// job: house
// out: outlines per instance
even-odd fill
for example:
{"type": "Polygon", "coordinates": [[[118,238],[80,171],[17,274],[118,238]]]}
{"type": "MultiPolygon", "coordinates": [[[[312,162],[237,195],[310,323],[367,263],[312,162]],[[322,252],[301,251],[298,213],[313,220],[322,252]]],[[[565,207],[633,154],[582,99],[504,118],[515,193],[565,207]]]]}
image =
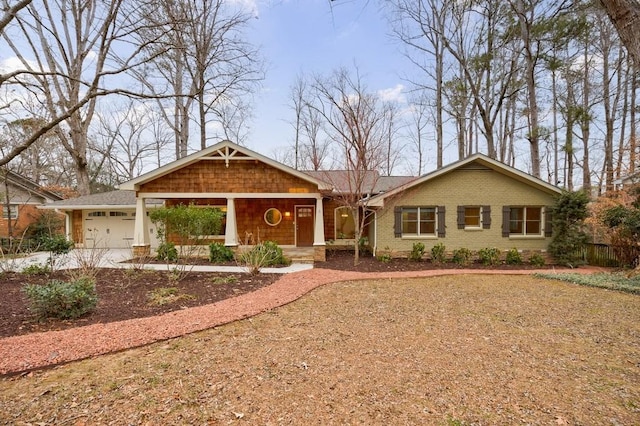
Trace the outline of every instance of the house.
{"type": "Polygon", "coordinates": [[[639,171],[620,178],[614,181],[614,186],[616,190],[620,190],[624,188],[632,186],[640,183],[640,171],[639,171]]]}
{"type": "Polygon", "coordinates": [[[460,247],[472,250],[494,247],[504,251],[514,248],[526,251],[545,251],[550,241],[551,232],[550,207],[562,190],[532,176],[481,154],[476,154],[376,196],[369,201],[369,207],[376,213],[371,237],[376,254],[386,253],[405,255],[411,252],[414,242],[422,242],[428,251],[436,244],[443,243],[449,251],[460,247]]]}
{"type": "MultiPolygon", "coordinates": [[[[108,234],[110,246],[131,246],[137,254],[147,253],[158,244],[153,227],[148,218],[149,210],[160,205],[192,204],[219,208],[224,214],[223,228],[220,235],[208,236],[209,240],[223,242],[228,248],[270,239],[285,247],[311,247],[316,261],[324,261],[327,247],[354,244],[354,220],[349,209],[339,203],[337,195],[350,189],[349,174],[344,171],[301,172],[228,141],[224,141],[123,183],[118,191],[56,202],[50,206],[66,213],[69,237],[77,243],[88,243],[108,234]]],[[[399,254],[410,251],[414,242],[421,241],[428,247],[441,241],[449,248],[462,247],[473,249],[493,246],[503,249],[545,250],[549,241],[550,223],[547,213],[559,189],[531,176],[479,154],[420,177],[384,177],[371,172],[363,176],[371,182],[367,195],[367,214],[371,219],[364,233],[375,253],[388,252],[399,254]]]]}
{"type": "Polygon", "coordinates": [[[25,177],[8,170],[3,170],[0,176],[0,203],[2,204],[3,212],[0,222],[0,237],[4,238],[9,237],[20,237],[29,226],[38,220],[41,214],[37,209],[38,206],[58,200],[61,200],[61,196],[51,191],[45,189],[36,183],[25,177]]]}

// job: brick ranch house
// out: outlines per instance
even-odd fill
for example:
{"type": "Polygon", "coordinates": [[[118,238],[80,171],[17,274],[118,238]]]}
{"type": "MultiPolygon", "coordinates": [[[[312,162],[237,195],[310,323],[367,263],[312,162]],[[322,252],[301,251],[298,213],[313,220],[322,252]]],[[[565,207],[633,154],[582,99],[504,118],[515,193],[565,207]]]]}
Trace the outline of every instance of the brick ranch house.
{"type": "Polygon", "coordinates": [[[39,206],[56,201],[61,200],[61,196],[44,188],[31,180],[19,174],[4,169],[0,175],[0,202],[2,205],[2,216],[0,219],[0,238],[17,237],[21,237],[26,229],[31,225],[37,221],[41,214],[38,210],[39,206]]]}
{"type": "MultiPolygon", "coordinates": [[[[209,237],[231,247],[260,240],[272,240],[284,247],[312,247],[315,261],[324,261],[327,247],[356,244],[353,238],[354,222],[349,210],[336,200],[335,193],[349,186],[340,184],[338,171],[304,173],[289,167],[229,141],[224,141],[123,183],[118,191],[55,202],[50,207],[67,213],[67,234],[78,244],[85,244],[91,232],[111,236],[109,247],[132,247],[135,253],[147,253],[156,246],[155,231],[148,218],[148,210],[159,205],[193,204],[220,208],[226,214],[222,234],[209,237]]],[[[422,241],[428,249],[440,241],[450,248],[464,247],[475,250],[485,247],[497,247],[501,249],[545,250],[550,240],[550,222],[547,211],[561,190],[538,179],[480,154],[477,154],[420,177],[391,177],[377,176],[369,194],[368,212],[371,218],[364,232],[375,255],[385,252],[400,256],[407,255],[415,241],[422,241]]]]}

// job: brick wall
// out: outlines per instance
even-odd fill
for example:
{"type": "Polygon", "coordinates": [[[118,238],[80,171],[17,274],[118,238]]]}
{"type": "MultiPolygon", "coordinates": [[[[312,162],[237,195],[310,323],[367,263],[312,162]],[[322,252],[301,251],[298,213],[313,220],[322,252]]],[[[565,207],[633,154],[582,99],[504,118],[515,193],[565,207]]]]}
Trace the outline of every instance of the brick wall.
{"type": "MultiPolygon", "coordinates": [[[[17,219],[11,219],[12,233],[14,237],[21,237],[26,228],[33,223],[36,222],[42,213],[41,211],[37,209],[36,205],[28,204],[17,204],[18,211],[18,215],[17,219]]],[[[0,214],[0,237],[9,237],[8,233],[9,219],[6,219],[0,214]]]]}
{"type": "Polygon", "coordinates": [[[455,170],[442,176],[433,179],[400,195],[386,200],[384,209],[378,212],[377,252],[389,251],[396,255],[405,255],[411,251],[413,243],[418,241],[425,244],[428,253],[435,244],[442,243],[450,250],[463,247],[473,250],[489,247],[496,247],[502,250],[515,248],[522,250],[545,250],[551,238],[514,238],[502,237],[502,206],[509,205],[551,206],[555,200],[553,195],[491,170],[455,170]],[[427,238],[395,238],[394,233],[394,206],[441,206],[446,206],[446,236],[442,238],[433,237],[427,238]],[[457,228],[457,205],[491,205],[491,229],[467,230],[457,228]]]}

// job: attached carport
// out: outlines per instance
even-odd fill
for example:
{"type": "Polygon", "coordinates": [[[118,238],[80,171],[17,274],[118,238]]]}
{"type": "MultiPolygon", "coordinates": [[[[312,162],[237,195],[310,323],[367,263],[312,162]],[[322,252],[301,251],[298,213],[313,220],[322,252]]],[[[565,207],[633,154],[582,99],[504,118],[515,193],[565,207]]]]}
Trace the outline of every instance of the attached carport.
{"type": "MultiPolygon", "coordinates": [[[[65,227],[67,238],[75,243],[77,247],[132,248],[136,209],[135,191],[117,190],[108,192],[83,196],[71,199],[57,201],[41,207],[43,209],[51,209],[65,214],[66,220],[65,227]]],[[[152,247],[157,247],[158,243],[155,226],[149,222],[149,237],[152,247]]],[[[152,208],[163,206],[163,200],[146,199],[147,211],[152,208]]]]}

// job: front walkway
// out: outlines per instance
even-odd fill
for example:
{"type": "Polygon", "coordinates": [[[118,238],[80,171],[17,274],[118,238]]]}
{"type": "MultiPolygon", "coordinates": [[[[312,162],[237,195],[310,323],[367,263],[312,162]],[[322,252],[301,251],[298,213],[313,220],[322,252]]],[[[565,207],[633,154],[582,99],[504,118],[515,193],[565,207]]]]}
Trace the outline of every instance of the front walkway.
{"type": "MultiPolygon", "coordinates": [[[[292,302],[314,289],[326,284],[343,281],[370,279],[427,277],[462,274],[507,274],[499,270],[433,270],[381,273],[364,273],[323,269],[311,269],[285,275],[273,284],[250,293],[208,305],[180,310],[153,317],[141,318],[111,323],[90,325],[66,330],[27,334],[0,339],[0,374],[15,373],[69,362],[141,346],[203,330],[253,316],[292,302]]],[[[508,275],[526,275],[549,270],[524,270],[520,271],[508,271],[508,275]]],[[[585,268],[571,272],[591,273],[595,270],[585,268]]]]}
{"type": "MultiPolygon", "coordinates": [[[[132,258],[132,251],[128,249],[74,249],[68,254],[61,256],[56,261],[56,269],[75,269],[82,261],[95,263],[101,268],[115,268],[126,269],[134,267],[141,267],[145,269],[166,270],[174,268],[175,264],[156,264],[148,263],[142,264],[124,263],[132,258]]],[[[45,265],[49,263],[49,252],[37,252],[23,258],[5,259],[3,270],[21,271],[26,267],[33,264],[45,265]]],[[[186,265],[187,270],[195,272],[246,272],[246,268],[239,266],[193,265],[186,265]]],[[[262,268],[261,273],[274,273],[283,274],[312,269],[313,263],[299,263],[295,261],[289,267],[269,268],[262,268]]],[[[308,250],[302,249],[292,254],[303,256],[307,254],[308,250]]],[[[313,258],[311,251],[311,259],[313,258]]]]}

